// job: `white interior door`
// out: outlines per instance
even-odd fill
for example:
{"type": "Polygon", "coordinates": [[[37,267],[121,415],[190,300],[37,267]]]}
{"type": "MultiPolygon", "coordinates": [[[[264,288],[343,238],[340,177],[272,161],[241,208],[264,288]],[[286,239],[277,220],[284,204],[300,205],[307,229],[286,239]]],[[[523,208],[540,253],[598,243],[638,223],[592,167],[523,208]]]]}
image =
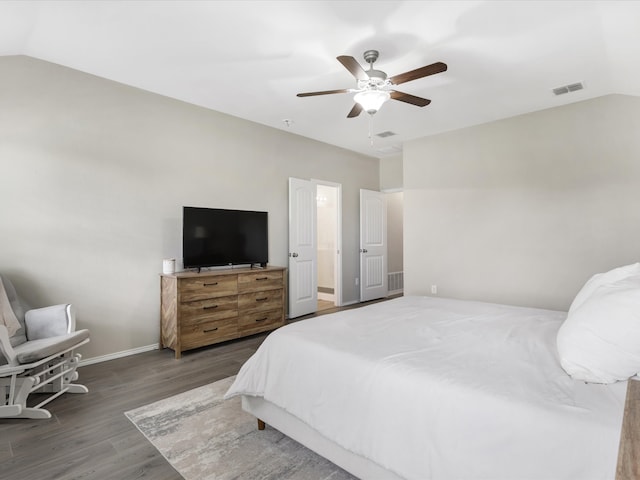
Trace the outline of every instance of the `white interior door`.
{"type": "Polygon", "coordinates": [[[289,177],[289,263],[288,267],[289,277],[289,317],[294,318],[317,311],[317,248],[316,225],[316,186],[313,182],[289,177]]]}
{"type": "Polygon", "coordinates": [[[386,197],[384,193],[368,190],[360,190],[360,301],[366,301],[386,297],[388,292],[387,279],[387,218],[386,197]]]}

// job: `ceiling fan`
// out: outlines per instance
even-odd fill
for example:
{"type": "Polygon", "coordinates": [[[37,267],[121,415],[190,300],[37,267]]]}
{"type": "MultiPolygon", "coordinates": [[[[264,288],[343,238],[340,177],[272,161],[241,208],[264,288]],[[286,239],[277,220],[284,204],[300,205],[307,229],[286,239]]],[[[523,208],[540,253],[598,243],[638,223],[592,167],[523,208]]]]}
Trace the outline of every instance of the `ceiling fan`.
{"type": "Polygon", "coordinates": [[[353,118],[359,115],[363,110],[372,115],[378,111],[387,100],[393,99],[421,107],[428,105],[430,100],[394,90],[393,86],[446,71],[447,65],[441,62],[435,63],[388,78],[385,72],[373,69],[373,64],[378,58],[379,54],[378,50],[366,50],[364,54],[364,59],[369,65],[369,70],[365,71],[353,56],[338,56],[337,60],[356,78],[357,88],[301,93],[296,96],[303,97],[342,93],[355,93],[354,98],[355,104],[347,116],[349,118],[353,118]]]}

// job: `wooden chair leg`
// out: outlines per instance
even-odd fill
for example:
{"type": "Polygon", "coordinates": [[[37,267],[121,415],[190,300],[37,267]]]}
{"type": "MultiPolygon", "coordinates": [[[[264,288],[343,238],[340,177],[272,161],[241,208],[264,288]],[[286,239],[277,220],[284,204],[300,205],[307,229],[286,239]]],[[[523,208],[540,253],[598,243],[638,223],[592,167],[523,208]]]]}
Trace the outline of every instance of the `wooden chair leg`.
{"type": "Polygon", "coordinates": [[[257,419],[258,423],[258,430],[264,430],[266,426],[263,420],[257,419]]]}

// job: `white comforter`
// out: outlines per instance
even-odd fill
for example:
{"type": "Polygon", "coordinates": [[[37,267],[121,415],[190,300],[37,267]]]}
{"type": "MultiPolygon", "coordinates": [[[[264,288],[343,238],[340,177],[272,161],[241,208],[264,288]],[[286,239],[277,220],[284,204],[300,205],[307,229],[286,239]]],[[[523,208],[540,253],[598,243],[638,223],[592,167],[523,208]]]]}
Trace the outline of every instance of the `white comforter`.
{"type": "Polygon", "coordinates": [[[272,333],[242,368],[226,396],[243,395],[260,396],[289,412],[344,448],[369,459],[407,479],[492,479],[578,480],[614,478],[626,387],[626,382],[605,386],[573,381],[560,367],[555,344],[556,332],[567,313],[428,297],[404,297],[370,306],[293,323],[272,333]]]}

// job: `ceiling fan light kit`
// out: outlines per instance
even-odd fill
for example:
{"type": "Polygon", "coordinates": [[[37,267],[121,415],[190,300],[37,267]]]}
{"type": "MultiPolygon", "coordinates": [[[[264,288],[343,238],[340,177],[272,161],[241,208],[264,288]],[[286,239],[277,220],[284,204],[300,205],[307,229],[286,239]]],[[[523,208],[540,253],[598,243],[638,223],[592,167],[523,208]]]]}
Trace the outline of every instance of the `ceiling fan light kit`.
{"type": "Polygon", "coordinates": [[[390,93],[386,91],[374,89],[366,90],[355,94],[354,101],[361,105],[365,112],[372,115],[376,113],[386,101],[390,99],[390,93]]]}
{"type": "Polygon", "coordinates": [[[375,114],[387,100],[391,99],[421,107],[428,105],[430,100],[394,90],[392,87],[396,85],[446,71],[448,65],[439,62],[388,78],[385,72],[373,69],[373,64],[377,59],[380,53],[376,50],[366,50],[363,55],[365,60],[369,65],[369,70],[365,71],[352,56],[340,56],[336,59],[355,77],[357,88],[301,93],[297,94],[298,97],[314,96],[341,93],[355,93],[354,97],[355,105],[346,117],[353,118],[359,115],[363,110],[371,115],[375,114]]]}

